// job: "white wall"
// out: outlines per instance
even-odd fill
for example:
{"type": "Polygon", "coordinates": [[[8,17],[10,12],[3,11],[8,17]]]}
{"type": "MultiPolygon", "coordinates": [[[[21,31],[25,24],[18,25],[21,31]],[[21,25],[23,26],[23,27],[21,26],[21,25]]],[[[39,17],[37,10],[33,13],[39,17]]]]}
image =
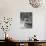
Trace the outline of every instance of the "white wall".
{"type": "MultiPolygon", "coordinates": [[[[11,30],[8,32],[12,35],[14,36],[12,37],[16,37],[17,40],[26,40],[30,37],[31,37],[35,34],[36,34],[38,39],[41,40],[42,40],[46,39],[45,36],[46,38],[45,33],[46,35],[45,30],[46,30],[45,26],[46,28],[45,23],[46,20],[45,19],[46,12],[46,8],[42,7],[38,8],[35,8],[31,7],[28,0],[0,0],[0,17],[7,16],[5,17],[9,16],[7,17],[13,17],[13,20],[11,30]],[[32,23],[33,25],[32,29],[21,29],[22,24],[21,26],[20,21],[20,13],[21,11],[26,12],[32,12],[33,14],[32,20],[33,19],[32,21],[34,22],[32,23]]],[[[0,39],[2,39],[2,36],[0,36],[0,39]]],[[[2,31],[1,30],[1,32],[2,32],[2,31]]],[[[1,33],[0,32],[0,34],[1,34],[1,33]]]]}

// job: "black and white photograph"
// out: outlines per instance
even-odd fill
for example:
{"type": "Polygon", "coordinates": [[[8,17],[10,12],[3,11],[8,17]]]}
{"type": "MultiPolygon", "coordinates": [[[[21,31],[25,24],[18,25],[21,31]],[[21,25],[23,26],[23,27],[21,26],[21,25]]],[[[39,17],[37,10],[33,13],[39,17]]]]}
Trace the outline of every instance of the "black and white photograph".
{"type": "Polygon", "coordinates": [[[20,22],[25,25],[23,26],[26,28],[32,28],[32,12],[20,12],[20,22]]]}

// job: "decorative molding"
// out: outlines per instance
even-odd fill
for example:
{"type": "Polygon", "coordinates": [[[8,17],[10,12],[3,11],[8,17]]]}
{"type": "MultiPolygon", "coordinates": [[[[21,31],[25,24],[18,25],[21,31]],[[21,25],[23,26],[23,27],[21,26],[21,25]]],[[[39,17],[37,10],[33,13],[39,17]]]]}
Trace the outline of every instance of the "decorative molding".
{"type": "Polygon", "coordinates": [[[44,0],[29,0],[30,6],[31,4],[33,8],[37,8],[40,7],[43,2],[42,1],[44,0]]]}

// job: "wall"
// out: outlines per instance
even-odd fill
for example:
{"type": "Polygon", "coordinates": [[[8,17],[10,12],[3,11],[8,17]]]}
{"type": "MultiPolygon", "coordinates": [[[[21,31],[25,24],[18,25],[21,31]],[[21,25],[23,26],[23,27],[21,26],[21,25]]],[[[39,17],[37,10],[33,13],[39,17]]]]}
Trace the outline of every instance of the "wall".
{"type": "MultiPolygon", "coordinates": [[[[0,18],[4,16],[9,17],[13,17],[13,20],[12,25],[10,31],[8,31],[10,34],[18,40],[26,40],[30,38],[28,37],[32,37],[35,33],[37,35],[37,39],[42,40],[46,39],[45,36],[46,32],[45,34],[46,27],[45,29],[46,25],[45,27],[45,20],[46,22],[45,18],[46,12],[45,14],[46,10],[45,6],[43,4],[44,7],[36,8],[36,9],[30,6],[29,1],[27,0],[0,0],[0,18]],[[26,12],[32,12],[33,14],[32,20],[33,19],[32,21],[34,22],[32,23],[33,25],[32,29],[21,29],[22,24],[21,26],[20,21],[20,13],[21,11],[26,12]]],[[[4,37],[0,36],[0,40],[1,39],[4,37]]],[[[1,33],[3,33],[2,30],[1,32],[0,35],[3,35],[1,33]]]]}

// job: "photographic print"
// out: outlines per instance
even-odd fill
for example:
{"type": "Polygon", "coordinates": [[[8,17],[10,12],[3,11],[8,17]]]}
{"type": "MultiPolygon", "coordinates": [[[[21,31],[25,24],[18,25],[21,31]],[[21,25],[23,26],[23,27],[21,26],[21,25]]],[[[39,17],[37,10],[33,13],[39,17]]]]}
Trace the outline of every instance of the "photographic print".
{"type": "Polygon", "coordinates": [[[24,26],[26,28],[32,28],[32,12],[20,12],[20,21],[24,26]]]}

